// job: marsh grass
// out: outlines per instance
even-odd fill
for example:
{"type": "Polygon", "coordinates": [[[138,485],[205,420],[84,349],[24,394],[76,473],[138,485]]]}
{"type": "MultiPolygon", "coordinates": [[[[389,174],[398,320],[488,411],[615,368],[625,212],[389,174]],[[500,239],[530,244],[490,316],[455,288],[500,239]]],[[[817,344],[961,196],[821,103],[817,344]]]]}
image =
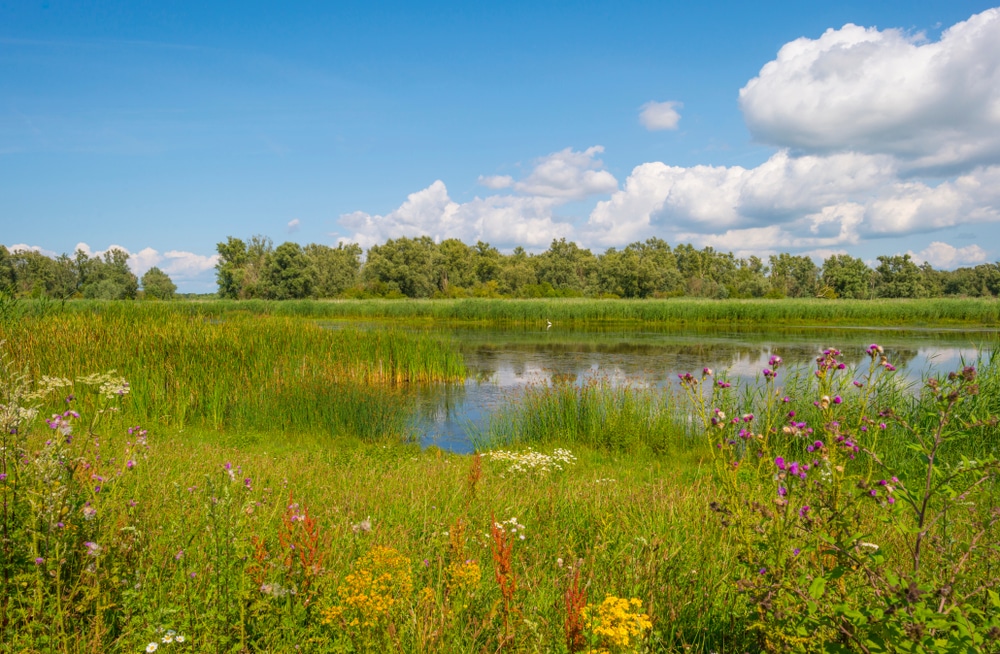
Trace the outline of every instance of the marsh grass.
{"type": "Polygon", "coordinates": [[[34,379],[42,374],[71,378],[98,370],[115,370],[130,380],[130,414],[138,421],[180,428],[191,425],[223,429],[344,432],[368,438],[405,436],[413,385],[464,380],[465,371],[461,356],[437,336],[380,330],[325,329],[310,321],[288,317],[231,313],[223,319],[188,314],[160,305],[110,305],[93,314],[71,311],[59,311],[0,324],[0,338],[15,367],[27,366],[34,379]]]}
{"type": "Polygon", "coordinates": [[[502,326],[507,325],[546,325],[548,320],[556,324],[580,326],[589,324],[640,323],[686,326],[721,325],[737,328],[771,329],[798,326],[996,327],[1000,322],[1000,301],[993,299],[952,298],[903,300],[750,299],[746,300],[712,300],[685,298],[632,300],[579,298],[551,299],[472,299],[454,300],[359,300],[241,301],[209,300],[169,302],[123,303],[83,300],[64,302],[21,300],[16,310],[25,315],[46,315],[62,312],[159,315],[176,313],[217,318],[234,313],[328,319],[404,320],[417,323],[448,322],[502,326]]]}

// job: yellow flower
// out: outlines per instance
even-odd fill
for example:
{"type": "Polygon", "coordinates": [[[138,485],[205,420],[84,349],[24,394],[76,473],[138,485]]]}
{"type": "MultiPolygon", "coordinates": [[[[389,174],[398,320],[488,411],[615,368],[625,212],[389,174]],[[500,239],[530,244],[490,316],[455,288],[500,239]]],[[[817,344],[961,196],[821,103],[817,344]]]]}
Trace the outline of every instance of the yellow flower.
{"type": "Polygon", "coordinates": [[[410,560],[392,548],[379,546],[374,548],[358,561],[354,572],[346,576],[337,591],[340,602],[324,612],[324,622],[331,623],[337,620],[346,620],[349,627],[373,628],[402,608],[402,603],[410,597],[413,587],[410,560]]]}
{"type": "Polygon", "coordinates": [[[638,640],[653,627],[649,616],[640,612],[643,603],[635,597],[629,600],[608,595],[602,603],[596,606],[589,604],[581,609],[581,616],[584,622],[584,628],[592,637],[590,641],[600,643],[605,649],[590,650],[591,652],[634,651],[639,645],[638,640]]]}

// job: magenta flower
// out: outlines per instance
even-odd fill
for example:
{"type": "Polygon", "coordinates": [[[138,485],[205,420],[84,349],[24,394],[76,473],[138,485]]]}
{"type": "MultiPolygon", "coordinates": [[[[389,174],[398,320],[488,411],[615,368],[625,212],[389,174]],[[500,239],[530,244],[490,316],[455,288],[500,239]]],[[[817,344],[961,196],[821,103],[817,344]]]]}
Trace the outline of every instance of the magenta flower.
{"type": "Polygon", "coordinates": [[[798,514],[800,518],[805,518],[810,510],[810,507],[807,505],[803,505],[799,510],[798,514]]]}

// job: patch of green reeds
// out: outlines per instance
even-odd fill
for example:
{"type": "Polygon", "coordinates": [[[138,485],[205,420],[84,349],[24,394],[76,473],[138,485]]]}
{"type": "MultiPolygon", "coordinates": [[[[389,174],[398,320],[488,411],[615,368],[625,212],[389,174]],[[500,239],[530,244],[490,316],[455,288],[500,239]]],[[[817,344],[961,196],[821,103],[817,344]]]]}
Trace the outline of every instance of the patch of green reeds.
{"type": "Polygon", "coordinates": [[[409,385],[462,380],[466,374],[462,357],[445,342],[430,335],[384,330],[325,329],[313,322],[289,317],[230,312],[221,318],[209,318],[155,305],[108,303],[96,311],[59,311],[39,316],[26,315],[0,325],[0,339],[16,367],[28,366],[32,378],[44,375],[71,378],[112,369],[130,382],[130,409],[138,420],[179,427],[193,423],[217,429],[234,428],[351,432],[367,436],[398,435],[405,431],[409,385]]]}
{"type": "Polygon", "coordinates": [[[689,448],[697,443],[692,437],[691,423],[683,413],[683,407],[674,406],[674,397],[660,389],[611,384],[608,380],[593,378],[580,385],[566,383],[530,386],[517,400],[498,410],[492,417],[485,431],[473,438],[479,449],[494,447],[534,447],[556,445],[583,445],[591,448],[616,451],[635,451],[643,447],[659,455],[689,448]]]}
{"type": "MultiPolygon", "coordinates": [[[[753,299],[743,300],[713,300],[686,298],[633,300],[577,298],[553,299],[471,299],[454,300],[369,300],[233,301],[219,300],[146,303],[154,307],[143,311],[158,313],[178,313],[216,317],[233,312],[304,317],[322,319],[422,320],[501,325],[545,325],[547,320],[557,324],[618,323],[655,323],[681,325],[721,325],[762,329],[781,328],[787,326],[882,326],[915,327],[939,326],[994,327],[1000,323],[1000,301],[993,299],[953,298],[902,300],[753,299]]],[[[62,303],[23,301],[21,310],[27,312],[112,312],[129,310],[116,308],[124,303],[79,300],[62,303]]]]}

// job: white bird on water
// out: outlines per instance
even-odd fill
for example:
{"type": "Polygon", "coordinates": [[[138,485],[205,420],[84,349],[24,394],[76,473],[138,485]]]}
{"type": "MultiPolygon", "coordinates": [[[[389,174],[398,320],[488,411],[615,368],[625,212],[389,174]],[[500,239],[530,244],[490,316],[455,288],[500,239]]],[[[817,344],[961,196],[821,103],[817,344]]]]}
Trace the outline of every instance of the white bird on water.
{"type": "Polygon", "coordinates": [[[547,329],[551,328],[552,324],[550,320],[547,319],[547,329]]]}

